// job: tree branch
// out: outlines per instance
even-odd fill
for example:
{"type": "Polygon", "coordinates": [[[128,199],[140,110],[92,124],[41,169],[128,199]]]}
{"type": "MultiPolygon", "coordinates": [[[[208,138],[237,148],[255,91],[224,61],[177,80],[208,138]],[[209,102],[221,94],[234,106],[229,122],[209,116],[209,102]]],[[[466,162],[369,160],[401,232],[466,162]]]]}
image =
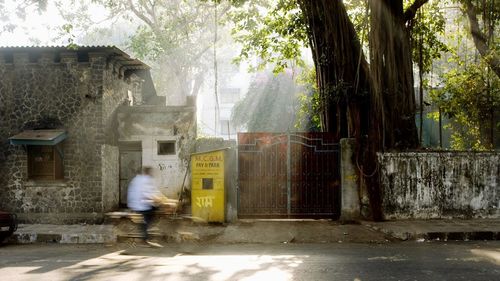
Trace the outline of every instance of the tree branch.
{"type": "Polygon", "coordinates": [[[405,11],[403,17],[405,22],[407,22],[414,19],[417,12],[419,8],[421,8],[424,4],[428,2],[430,0],[415,0],[411,6],[405,11]]]}
{"type": "Polygon", "coordinates": [[[475,45],[482,57],[496,74],[500,79],[500,56],[493,50],[489,48],[487,36],[480,29],[478,20],[476,14],[476,9],[473,4],[471,0],[465,0],[464,3],[466,9],[466,13],[468,17],[470,26],[470,31],[475,45]]]}
{"type": "Polygon", "coordinates": [[[152,20],[153,18],[152,22],[156,22],[155,4],[153,2],[149,1],[146,2],[141,4],[141,5],[150,16],[151,14],[152,20]]]}
{"type": "Polygon", "coordinates": [[[136,16],[148,25],[154,30],[157,30],[157,27],[156,27],[154,22],[143,14],[137,9],[132,1],[133,0],[128,0],[129,7],[136,16]]]}

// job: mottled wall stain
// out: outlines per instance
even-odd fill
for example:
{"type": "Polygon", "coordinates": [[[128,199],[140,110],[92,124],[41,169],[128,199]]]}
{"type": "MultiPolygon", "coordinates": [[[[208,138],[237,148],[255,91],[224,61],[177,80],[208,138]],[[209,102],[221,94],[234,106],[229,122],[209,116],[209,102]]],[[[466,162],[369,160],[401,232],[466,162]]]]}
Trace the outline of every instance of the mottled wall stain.
{"type": "Polygon", "coordinates": [[[379,154],[383,192],[383,204],[386,219],[401,218],[475,218],[479,217],[492,218],[500,218],[500,152],[486,152],[482,153],[470,152],[416,152],[414,153],[389,153],[379,154]]]}

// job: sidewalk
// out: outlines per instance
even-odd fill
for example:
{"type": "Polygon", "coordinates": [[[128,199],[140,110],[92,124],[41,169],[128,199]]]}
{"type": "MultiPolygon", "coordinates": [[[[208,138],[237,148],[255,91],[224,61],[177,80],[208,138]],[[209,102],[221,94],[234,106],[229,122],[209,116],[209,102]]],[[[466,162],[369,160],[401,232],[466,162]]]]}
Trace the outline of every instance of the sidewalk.
{"type": "MultiPolygon", "coordinates": [[[[472,240],[500,240],[500,219],[450,220],[410,220],[377,222],[363,221],[358,224],[341,224],[340,222],[324,220],[241,220],[235,223],[220,225],[193,222],[187,219],[169,219],[163,218],[155,224],[152,230],[154,239],[164,242],[174,243],[187,242],[210,243],[388,243],[400,240],[420,241],[429,240],[438,240],[442,241],[453,240],[465,241],[472,240]]],[[[97,225],[46,225],[40,224],[26,225],[20,225],[10,241],[14,243],[37,243],[42,242],[65,243],[102,243],[106,244],[131,241],[139,237],[137,226],[128,219],[123,218],[113,220],[113,224],[97,225]]]]}

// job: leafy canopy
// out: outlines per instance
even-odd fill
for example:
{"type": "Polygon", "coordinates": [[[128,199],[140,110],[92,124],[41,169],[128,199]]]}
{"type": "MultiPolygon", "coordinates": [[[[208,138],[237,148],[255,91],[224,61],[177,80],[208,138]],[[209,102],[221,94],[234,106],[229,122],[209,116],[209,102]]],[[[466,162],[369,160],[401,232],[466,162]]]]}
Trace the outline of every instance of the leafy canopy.
{"type": "Polygon", "coordinates": [[[236,64],[244,60],[251,60],[256,57],[260,59],[253,66],[252,70],[263,70],[266,65],[274,65],[274,72],[279,73],[287,68],[304,65],[302,58],[302,52],[308,43],[306,28],[304,24],[303,16],[295,0],[280,0],[274,1],[256,0],[254,1],[237,1],[238,5],[234,7],[229,14],[228,20],[233,24],[232,34],[236,42],[241,44],[242,48],[240,54],[235,60],[236,64]]]}

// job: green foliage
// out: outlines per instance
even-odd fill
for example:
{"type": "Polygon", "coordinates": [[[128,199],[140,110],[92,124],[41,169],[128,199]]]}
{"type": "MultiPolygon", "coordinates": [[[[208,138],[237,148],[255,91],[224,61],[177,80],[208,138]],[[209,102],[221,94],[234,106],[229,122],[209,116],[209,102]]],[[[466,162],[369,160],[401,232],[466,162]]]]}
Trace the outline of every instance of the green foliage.
{"type": "Polygon", "coordinates": [[[238,58],[234,59],[236,63],[258,57],[259,61],[251,68],[254,70],[263,70],[267,64],[274,65],[274,72],[278,73],[289,67],[305,65],[302,59],[302,48],[308,45],[306,27],[300,10],[295,0],[279,0],[275,1],[259,0],[254,1],[240,1],[239,5],[233,8],[229,15],[229,19],[234,25],[232,33],[235,41],[242,44],[242,49],[238,58]]]}
{"type": "MultiPolygon", "coordinates": [[[[448,47],[447,60],[436,61],[437,57],[430,56],[434,62],[434,67],[438,66],[442,86],[432,91],[430,97],[434,105],[439,108],[452,121],[445,127],[452,131],[451,144],[453,149],[462,150],[466,149],[483,150],[497,147],[500,135],[500,124],[499,120],[500,104],[500,78],[492,71],[487,63],[487,56],[480,56],[477,47],[473,44],[469,21],[462,13],[456,16],[457,10],[448,10],[447,15],[452,18],[447,21],[452,23],[446,29],[445,39],[448,47]]],[[[490,52],[489,57],[500,51],[499,37],[493,32],[498,29],[498,9],[493,4],[494,0],[486,1],[472,1],[476,7],[478,19],[482,25],[482,29],[486,40],[489,44],[490,52]]],[[[465,0],[452,1],[464,5],[460,12],[466,12],[465,0]]],[[[439,113],[429,115],[436,121],[439,117],[439,113]]]]}
{"type": "Polygon", "coordinates": [[[76,50],[78,47],[76,43],[75,45],[75,36],[73,33],[73,25],[69,23],[62,25],[61,29],[68,35],[67,44],[68,42],[67,48],[69,49],[76,50]]]}
{"type": "MultiPolygon", "coordinates": [[[[455,68],[443,75],[443,79],[444,87],[440,89],[431,92],[431,99],[453,122],[447,126],[452,130],[452,148],[457,150],[472,149],[478,150],[491,149],[492,145],[489,139],[490,125],[493,117],[495,118],[494,112],[500,112],[500,79],[491,72],[484,70],[488,67],[483,63],[475,64],[470,63],[466,65],[463,61],[458,62],[465,68],[455,68]]],[[[500,123],[493,124],[495,132],[500,132],[500,123]]],[[[433,116],[437,121],[438,115],[433,116]]]]}
{"type": "Polygon", "coordinates": [[[443,41],[446,24],[445,10],[443,8],[443,1],[432,1],[420,9],[416,17],[411,23],[412,53],[413,61],[418,65],[420,61],[420,56],[422,56],[422,67],[421,71],[424,73],[430,73],[434,61],[440,58],[442,53],[448,52],[449,48],[443,41]]]}
{"type": "Polygon", "coordinates": [[[369,11],[368,4],[367,0],[345,0],[344,3],[348,14],[353,24],[356,31],[361,42],[368,43],[369,16],[369,11]]]}
{"type": "Polygon", "coordinates": [[[135,34],[130,37],[130,46],[138,58],[143,59],[149,59],[153,60],[161,56],[165,51],[168,47],[162,44],[164,40],[161,36],[157,36],[151,29],[145,26],[141,26],[137,28],[137,29],[135,34]]]}
{"type": "Polygon", "coordinates": [[[297,113],[295,128],[302,131],[321,131],[321,121],[319,115],[321,108],[319,92],[317,87],[316,80],[316,73],[314,69],[307,69],[301,73],[297,80],[298,84],[303,86],[303,92],[299,93],[298,99],[299,105],[299,110],[297,113]]]}
{"type": "Polygon", "coordinates": [[[500,4],[498,0],[483,0],[479,1],[469,0],[447,0],[454,3],[458,3],[462,5],[462,10],[465,10],[466,3],[470,1],[475,7],[478,14],[484,19],[490,23],[488,24],[495,25],[500,19],[500,4]]]}
{"type": "MultiPolygon", "coordinates": [[[[233,4],[233,8],[229,14],[228,21],[233,25],[232,34],[235,41],[241,44],[242,48],[239,55],[234,61],[238,64],[242,61],[252,61],[257,58],[257,62],[250,67],[252,71],[262,70],[268,65],[274,65],[273,73],[278,73],[289,67],[305,67],[302,54],[305,48],[310,47],[307,35],[307,26],[296,0],[228,0],[233,4]]],[[[367,42],[368,30],[368,17],[367,2],[363,0],[346,0],[344,3],[358,33],[365,43],[367,42]]]]}
{"type": "Polygon", "coordinates": [[[212,45],[213,39],[212,31],[214,23],[214,11],[212,6],[205,6],[195,1],[174,0],[166,4],[160,4],[155,7],[157,13],[146,15],[150,20],[139,26],[135,33],[131,38],[132,41],[131,46],[140,58],[145,58],[156,59],[165,54],[173,54],[182,50],[183,55],[187,55],[188,59],[193,59],[199,54],[200,50],[212,45]]]}

